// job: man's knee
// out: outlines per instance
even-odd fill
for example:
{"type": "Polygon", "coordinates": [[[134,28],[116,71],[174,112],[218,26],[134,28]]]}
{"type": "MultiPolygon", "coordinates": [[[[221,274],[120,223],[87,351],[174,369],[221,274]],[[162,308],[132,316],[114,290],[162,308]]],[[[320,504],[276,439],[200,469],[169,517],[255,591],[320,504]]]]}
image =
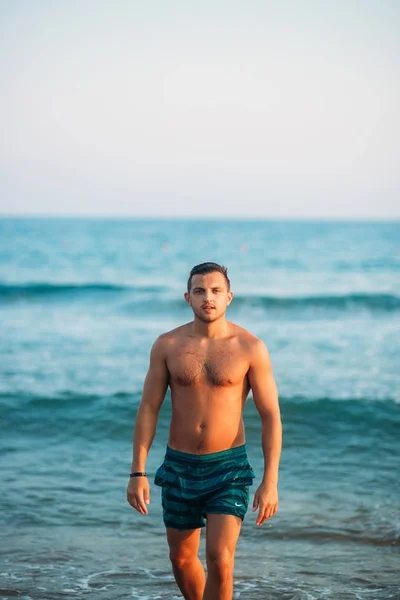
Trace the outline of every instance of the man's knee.
{"type": "Polygon", "coordinates": [[[180,549],[170,548],[170,552],[169,557],[172,564],[174,570],[181,572],[183,571],[195,560],[196,556],[192,553],[188,553],[187,551],[180,549]]]}
{"type": "Polygon", "coordinates": [[[208,573],[222,581],[226,580],[232,577],[233,573],[234,560],[234,556],[229,550],[225,550],[218,553],[214,552],[209,552],[206,557],[208,573]]]}

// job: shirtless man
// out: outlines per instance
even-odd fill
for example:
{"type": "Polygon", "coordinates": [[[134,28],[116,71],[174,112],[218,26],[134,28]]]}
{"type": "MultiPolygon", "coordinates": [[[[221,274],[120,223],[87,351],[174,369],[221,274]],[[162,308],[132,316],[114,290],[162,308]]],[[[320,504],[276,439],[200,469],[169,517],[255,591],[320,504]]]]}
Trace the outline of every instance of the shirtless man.
{"type": "Polygon", "coordinates": [[[245,435],[242,413],[250,388],[262,423],[262,445],[264,457],[264,476],[254,496],[253,511],[259,510],[255,524],[260,525],[276,513],[278,505],[278,470],[281,450],[282,430],[277,392],[268,352],[263,342],[244,329],[226,320],[225,312],[233,297],[226,268],[214,263],[203,263],[192,268],[185,297],[194,314],[193,321],[160,336],[154,343],[134,428],[132,471],[127,491],[128,502],[141,514],[147,514],[150,500],[149,482],[145,474],[145,464],[155,433],[159,413],[168,385],[171,389],[172,413],[166,456],[155,477],[155,484],[162,486],[163,515],[174,576],[185,600],[232,600],[234,553],[249,499],[249,490],[254,474],[246,456],[245,435]],[[206,523],[207,579],[198,555],[201,528],[206,523]]]}

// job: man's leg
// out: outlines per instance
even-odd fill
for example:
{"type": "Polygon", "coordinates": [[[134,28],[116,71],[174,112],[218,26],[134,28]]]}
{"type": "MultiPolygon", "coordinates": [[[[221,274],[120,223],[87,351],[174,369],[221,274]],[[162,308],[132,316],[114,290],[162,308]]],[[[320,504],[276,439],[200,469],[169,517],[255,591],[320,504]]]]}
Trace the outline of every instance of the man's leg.
{"type": "Polygon", "coordinates": [[[233,580],[234,556],[237,542],[240,532],[242,522],[241,518],[233,515],[217,514],[207,514],[206,539],[207,580],[204,593],[203,600],[232,600],[233,588],[233,580]]]}
{"type": "Polygon", "coordinates": [[[205,584],[205,576],[204,569],[198,555],[201,528],[197,529],[182,531],[170,528],[167,528],[167,538],[170,550],[170,558],[172,565],[175,578],[185,600],[202,600],[205,584]]]}

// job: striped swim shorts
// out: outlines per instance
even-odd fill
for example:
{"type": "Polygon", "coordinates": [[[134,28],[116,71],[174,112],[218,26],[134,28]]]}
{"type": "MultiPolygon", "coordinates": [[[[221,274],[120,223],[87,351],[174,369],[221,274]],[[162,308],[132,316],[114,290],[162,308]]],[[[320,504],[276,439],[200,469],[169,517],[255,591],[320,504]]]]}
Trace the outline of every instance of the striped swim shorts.
{"type": "Polygon", "coordinates": [[[155,484],[162,487],[162,496],[163,518],[166,527],[181,530],[188,530],[204,527],[207,514],[231,514],[239,517],[243,520],[246,513],[249,501],[249,487],[253,482],[255,475],[247,457],[246,446],[244,445],[223,451],[204,455],[191,454],[178,451],[167,446],[164,461],[155,474],[155,484]]]}

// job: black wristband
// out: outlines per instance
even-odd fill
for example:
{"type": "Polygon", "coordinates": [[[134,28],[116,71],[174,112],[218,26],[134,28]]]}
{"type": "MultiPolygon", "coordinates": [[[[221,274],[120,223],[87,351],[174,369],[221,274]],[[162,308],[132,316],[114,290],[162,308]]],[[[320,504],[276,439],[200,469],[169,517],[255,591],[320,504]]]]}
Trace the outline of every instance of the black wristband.
{"type": "Polygon", "coordinates": [[[143,476],[146,477],[147,477],[147,476],[145,472],[134,472],[130,474],[130,478],[143,476]]]}

